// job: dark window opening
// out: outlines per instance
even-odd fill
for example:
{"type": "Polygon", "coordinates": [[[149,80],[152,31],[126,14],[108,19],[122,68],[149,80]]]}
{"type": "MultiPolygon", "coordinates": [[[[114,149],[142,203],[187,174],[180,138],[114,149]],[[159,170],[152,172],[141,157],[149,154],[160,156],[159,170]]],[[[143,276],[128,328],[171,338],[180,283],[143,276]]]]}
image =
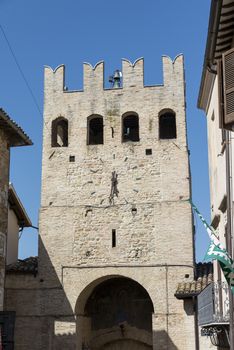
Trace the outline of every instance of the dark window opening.
{"type": "Polygon", "coordinates": [[[69,158],[70,163],[71,162],[75,162],[75,156],[70,155],[69,158]]]}
{"type": "Polygon", "coordinates": [[[146,155],[152,155],[152,149],[146,149],[145,152],[146,155]]]}
{"type": "Polygon", "coordinates": [[[88,145],[104,144],[103,143],[103,118],[101,117],[95,117],[89,120],[88,121],[88,145]]]}
{"type": "Polygon", "coordinates": [[[112,229],[112,247],[116,247],[116,230],[114,229],[112,229]]]}
{"type": "Polygon", "coordinates": [[[134,141],[134,142],[139,141],[139,119],[137,115],[128,115],[124,117],[123,118],[123,131],[122,140],[123,142],[134,141]]]}
{"type": "Polygon", "coordinates": [[[177,137],[176,132],[176,118],[174,113],[172,112],[167,112],[160,115],[159,122],[159,138],[162,139],[173,139],[177,137]]]}
{"type": "MultiPolygon", "coordinates": [[[[90,328],[93,336],[98,333],[99,330],[115,328],[119,330],[116,346],[110,347],[113,349],[136,349],[142,349],[142,346],[121,346],[122,342],[128,337],[128,326],[134,327],[136,334],[141,334],[142,329],[152,333],[152,314],[154,311],[153,304],[146,290],[136,282],[127,278],[119,277],[121,278],[111,278],[101,283],[94,288],[86,303],[84,312],[90,320],[90,328]],[[121,335],[121,323],[123,327],[123,332],[121,335]]],[[[143,346],[143,349],[153,349],[149,346],[143,346]]]]}
{"type": "Polygon", "coordinates": [[[5,349],[3,350],[9,349],[9,350],[14,348],[14,338],[15,318],[15,312],[13,311],[1,311],[0,316],[0,321],[1,341],[1,349],[5,349]]]}
{"type": "Polygon", "coordinates": [[[133,207],[131,211],[132,211],[132,215],[135,216],[137,213],[137,208],[135,207],[133,207]]]}
{"type": "Polygon", "coordinates": [[[60,117],[52,121],[52,141],[51,143],[52,147],[67,147],[68,145],[68,121],[64,118],[60,117]]]}

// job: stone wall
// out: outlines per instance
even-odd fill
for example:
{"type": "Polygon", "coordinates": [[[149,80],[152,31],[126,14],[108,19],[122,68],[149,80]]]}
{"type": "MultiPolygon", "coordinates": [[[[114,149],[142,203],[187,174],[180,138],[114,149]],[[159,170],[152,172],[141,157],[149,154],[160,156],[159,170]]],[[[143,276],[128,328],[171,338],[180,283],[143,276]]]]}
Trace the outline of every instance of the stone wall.
{"type": "Polygon", "coordinates": [[[5,275],[5,269],[6,247],[7,227],[8,223],[8,199],[9,177],[9,171],[10,153],[8,145],[8,140],[6,134],[3,130],[0,130],[0,310],[3,310],[4,291],[5,275]]]}
{"type": "MultiPolygon", "coordinates": [[[[123,87],[118,89],[103,89],[103,65],[102,61],[94,67],[84,64],[84,91],[64,91],[64,65],[54,71],[48,66],[45,70],[45,97],[42,176],[42,194],[40,216],[39,270],[34,289],[27,281],[23,294],[19,276],[8,276],[7,305],[19,311],[16,326],[16,350],[32,349],[20,340],[19,317],[23,317],[23,309],[12,301],[34,300],[29,307],[27,323],[29,329],[26,338],[30,339],[30,321],[35,330],[39,321],[42,332],[46,324],[47,331],[42,340],[32,333],[35,340],[33,349],[58,349],[65,346],[69,349],[80,349],[85,346],[86,336],[93,336],[89,321],[84,313],[86,302],[96,286],[106,279],[127,277],[139,283],[149,293],[154,309],[152,321],[151,348],[160,350],[195,349],[193,303],[177,300],[173,295],[180,280],[193,280],[193,242],[191,209],[187,200],[190,196],[190,185],[186,131],[183,56],[178,56],[173,63],[169,57],[163,57],[164,85],[145,87],[144,83],[143,58],[132,64],[126,60],[122,61],[123,87]],[[169,140],[159,140],[159,113],[164,109],[174,110],[176,116],[177,138],[169,140]],[[122,142],[122,115],[127,112],[136,112],[139,117],[140,142],[122,142]],[[96,114],[104,117],[104,145],[87,145],[87,118],[96,114]],[[68,147],[51,147],[51,129],[52,121],[62,116],[68,120],[68,147]],[[110,203],[111,181],[113,171],[118,175],[118,195],[110,203]],[[113,248],[112,235],[114,229],[116,234],[116,246],[113,248]],[[146,155],[146,149],[151,149],[151,154],[146,155]],[[75,157],[71,163],[70,156],[75,157]]],[[[102,339],[102,346],[112,349],[105,342],[106,335],[102,339]]],[[[128,332],[135,334],[133,329],[128,325],[128,332]]],[[[140,348],[151,346],[147,343],[140,348]]]]}
{"type": "MultiPolygon", "coordinates": [[[[64,67],[60,65],[54,73],[50,68],[45,68],[45,94],[42,185],[42,201],[40,227],[44,243],[47,238],[46,246],[47,252],[53,249],[53,239],[58,245],[66,240],[66,245],[62,249],[63,262],[68,258],[68,264],[72,260],[76,263],[104,262],[110,258],[106,254],[111,245],[111,230],[116,228],[117,238],[117,249],[110,249],[113,262],[121,262],[120,249],[123,256],[122,263],[133,261],[155,261],[155,249],[165,245],[162,254],[165,256],[168,247],[167,236],[162,240],[162,233],[171,237],[170,249],[174,250],[169,258],[177,260],[176,255],[179,235],[183,239],[188,236],[188,255],[184,258],[187,264],[192,263],[192,248],[191,217],[188,203],[182,203],[189,198],[189,180],[185,116],[183,56],[178,56],[174,63],[167,57],[163,57],[164,69],[164,86],[143,87],[143,59],[137,60],[134,66],[128,60],[123,60],[123,89],[103,89],[103,63],[99,63],[94,69],[88,64],[84,64],[84,91],[64,91],[64,67]],[[130,110],[139,114],[140,142],[121,143],[122,115],[130,110]],[[173,140],[159,140],[159,112],[164,109],[172,109],[176,112],[177,138],[173,140]],[[87,145],[87,117],[93,114],[104,116],[104,145],[87,145]],[[68,147],[51,147],[51,124],[59,115],[68,119],[68,147]],[[111,177],[114,170],[118,175],[118,186],[119,196],[115,198],[115,204],[110,207],[109,198],[111,187],[111,177]],[[153,155],[146,155],[145,150],[150,148],[153,155]],[[75,162],[69,162],[69,156],[75,156],[75,162]],[[133,206],[138,210],[134,216],[131,211],[133,206]],[[134,247],[140,250],[135,260],[136,254],[134,247]],[[95,235],[94,231],[103,232],[95,235]],[[62,229],[62,235],[57,234],[62,229]]],[[[60,265],[61,256],[51,251],[49,255],[53,260],[53,266],[60,265]]]]}

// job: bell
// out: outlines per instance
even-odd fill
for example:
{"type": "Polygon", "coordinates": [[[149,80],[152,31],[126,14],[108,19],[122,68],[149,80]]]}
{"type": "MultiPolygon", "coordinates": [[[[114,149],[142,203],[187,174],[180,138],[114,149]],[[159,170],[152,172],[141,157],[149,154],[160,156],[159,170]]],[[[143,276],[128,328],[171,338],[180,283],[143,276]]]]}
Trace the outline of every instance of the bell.
{"type": "Polygon", "coordinates": [[[113,88],[120,88],[121,84],[121,80],[122,74],[119,70],[116,70],[114,73],[113,78],[114,82],[113,84],[113,88]]]}

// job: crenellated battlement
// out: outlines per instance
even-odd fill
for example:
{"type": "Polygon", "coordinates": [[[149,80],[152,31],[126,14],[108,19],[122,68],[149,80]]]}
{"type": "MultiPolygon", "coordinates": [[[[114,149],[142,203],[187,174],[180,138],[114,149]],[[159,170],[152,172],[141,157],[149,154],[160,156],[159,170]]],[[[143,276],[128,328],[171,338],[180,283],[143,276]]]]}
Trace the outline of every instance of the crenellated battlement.
{"type": "MultiPolygon", "coordinates": [[[[122,84],[121,88],[126,89],[148,87],[144,85],[144,59],[142,56],[133,63],[127,59],[122,59],[122,84]]],[[[83,67],[83,92],[103,89],[106,90],[104,87],[104,61],[100,61],[94,67],[90,63],[84,62],[83,67]]],[[[169,56],[162,56],[163,66],[163,86],[172,86],[184,79],[184,70],[183,55],[179,54],[173,61],[169,56]]],[[[54,71],[50,66],[45,66],[45,91],[61,92],[65,91],[65,65],[60,65],[54,71]]],[[[162,86],[157,84],[153,86],[162,86]]]]}
{"type": "Polygon", "coordinates": [[[144,87],[144,58],[139,58],[133,63],[126,59],[122,59],[122,63],[123,83],[123,88],[127,87],[127,88],[135,86],[140,87],[144,87]]]}

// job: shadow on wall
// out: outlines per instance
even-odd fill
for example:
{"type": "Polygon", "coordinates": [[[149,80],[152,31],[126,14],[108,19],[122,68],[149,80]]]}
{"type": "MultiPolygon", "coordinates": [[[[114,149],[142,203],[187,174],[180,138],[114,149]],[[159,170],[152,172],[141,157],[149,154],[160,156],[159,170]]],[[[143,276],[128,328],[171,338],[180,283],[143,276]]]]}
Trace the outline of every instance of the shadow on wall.
{"type": "Polygon", "coordinates": [[[42,242],[40,242],[40,251],[39,280],[43,277],[44,281],[40,282],[48,289],[44,291],[41,299],[45,314],[52,315],[49,317],[50,327],[50,337],[47,336],[47,343],[43,344],[42,348],[57,350],[63,349],[70,350],[178,350],[168,335],[166,331],[151,331],[151,342],[142,341],[136,337],[134,332],[130,332],[132,326],[126,327],[126,332],[119,326],[123,324],[123,319],[119,319],[119,324],[118,328],[119,336],[114,339],[112,337],[100,343],[96,342],[87,345],[85,342],[81,345],[78,341],[79,333],[83,333],[83,327],[87,328],[87,324],[80,320],[80,316],[85,316],[89,324],[90,316],[93,321],[90,332],[97,331],[97,328],[103,328],[107,327],[105,320],[99,320],[98,315],[101,313],[104,317],[103,310],[106,310],[107,318],[108,323],[113,327],[112,312],[118,310],[118,305],[124,305],[128,311],[129,322],[134,324],[139,330],[138,335],[149,331],[148,327],[144,328],[140,322],[144,315],[144,310],[148,310],[152,314],[153,308],[142,290],[137,291],[136,282],[130,280],[126,278],[115,278],[101,283],[88,294],[85,303],[84,315],[79,315],[76,319],[71,306],[68,300],[52,264],[49,256],[42,242]],[[117,302],[116,295],[121,298],[111,312],[108,302],[108,296],[112,302],[117,302]],[[138,317],[132,313],[131,302],[135,305],[134,311],[138,310],[141,313],[139,322],[134,318],[138,317]],[[95,299],[99,300],[99,303],[92,303],[95,299]],[[129,292],[133,300],[129,300],[129,292]],[[152,347],[152,339],[154,339],[154,344],[152,347]],[[134,294],[131,289],[134,288],[134,294]],[[136,309],[137,302],[139,304],[136,309]]]}
{"type": "MultiPolygon", "coordinates": [[[[89,347],[84,344],[78,348],[78,337],[79,329],[81,325],[74,315],[74,311],[71,306],[65,292],[42,241],[40,241],[39,266],[38,274],[35,277],[32,273],[16,269],[8,272],[6,284],[6,311],[16,311],[15,335],[14,339],[16,349],[31,349],[36,350],[47,349],[56,350],[60,349],[73,350],[126,350],[177,350],[166,331],[149,331],[148,327],[144,328],[142,325],[141,320],[135,319],[133,311],[137,309],[141,313],[140,318],[144,315],[144,309],[149,309],[152,315],[152,310],[143,291],[135,291],[132,295],[132,288],[136,286],[128,279],[118,279],[122,284],[123,288],[119,291],[120,286],[116,286],[117,280],[111,281],[111,285],[106,282],[104,286],[108,285],[108,291],[112,298],[115,298],[117,290],[123,305],[127,305],[129,325],[122,329],[120,325],[124,322],[118,321],[118,328],[119,336],[114,339],[108,339],[100,344],[89,345],[89,347]],[[139,331],[136,338],[136,334],[130,325],[132,322],[139,331]],[[137,308],[133,308],[129,306],[130,302],[139,304],[137,308]],[[146,337],[149,332],[150,337],[150,341],[145,341],[146,337]],[[133,296],[132,300],[129,299],[129,294],[133,296]],[[154,345],[152,348],[152,338],[154,345]]],[[[108,310],[106,300],[102,294],[103,289],[97,287],[94,297],[102,298],[102,303],[97,304],[100,306],[105,302],[105,306],[108,310]]],[[[92,303],[92,299],[89,299],[85,312],[93,314],[96,309],[92,303]]],[[[100,329],[107,326],[96,317],[94,317],[93,326],[100,325],[100,329]]],[[[111,315],[112,314],[108,313],[111,326],[113,327],[111,315]]]]}
{"type": "Polygon", "coordinates": [[[194,316],[194,303],[192,303],[190,299],[184,299],[183,303],[184,309],[185,312],[187,316],[194,316]]]}
{"type": "MultiPolygon", "coordinates": [[[[107,343],[99,348],[94,348],[84,345],[83,345],[82,349],[77,349],[79,350],[137,350],[178,350],[178,349],[171,340],[165,331],[161,331],[157,332],[154,332],[155,342],[154,347],[148,345],[141,342],[136,341],[133,339],[124,339],[124,338],[120,340],[107,343]]],[[[74,334],[66,334],[57,336],[53,344],[53,349],[59,350],[63,348],[66,349],[71,349],[76,350],[77,348],[73,345],[74,343],[74,334]]]]}
{"type": "Polygon", "coordinates": [[[68,334],[58,335],[54,337],[53,346],[53,350],[69,349],[75,350],[77,349],[76,344],[76,337],[73,332],[72,334],[68,334]]]}
{"type": "Polygon", "coordinates": [[[170,337],[166,331],[160,330],[162,331],[153,331],[153,340],[154,338],[153,345],[153,350],[179,350],[177,346],[173,343],[170,337]]]}
{"type": "Polygon", "coordinates": [[[42,241],[39,238],[40,242],[39,265],[37,275],[31,263],[33,259],[27,259],[24,261],[19,261],[9,266],[6,277],[5,302],[5,311],[16,311],[14,335],[15,348],[24,350],[59,349],[64,348],[68,350],[72,350],[76,349],[76,328],[75,317],[71,306],[67,298],[64,290],[42,241]]]}
{"type": "MultiPolygon", "coordinates": [[[[44,314],[48,316],[48,322],[50,322],[49,331],[47,331],[47,344],[43,344],[42,348],[55,350],[60,349],[73,350],[77,348],[76,323],[74,312],[64,290],[62,283],[60,281],[52,263],[49,255],[40,237],[39,238],[39,271],[38,276],[41,286],[46,289],[41,291],[41,302],[44,314]]],[[[51,253],[56,254],[53,250],[51,253]]]]}

